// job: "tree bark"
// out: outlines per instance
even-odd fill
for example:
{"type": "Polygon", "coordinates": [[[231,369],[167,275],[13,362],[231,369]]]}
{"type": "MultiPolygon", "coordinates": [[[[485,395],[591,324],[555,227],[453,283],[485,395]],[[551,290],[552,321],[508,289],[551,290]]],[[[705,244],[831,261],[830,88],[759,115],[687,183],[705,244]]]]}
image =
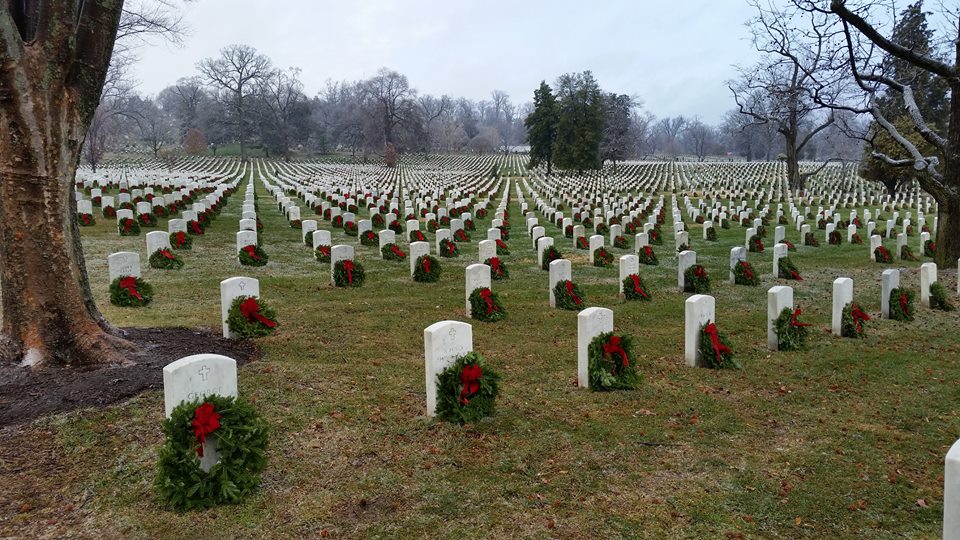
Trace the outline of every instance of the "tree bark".
{"type": "Polygon", "coordinates": [[[48,362],[72,364],[125,363],[125,354],[134,348],[100,315],[90,291],[75,213],[74,180],[83,140],[98,102],[123,3],[85,3],[77,14],[70,3],[59,5],[49,5],[33,15],[41,20],[17,19],[0,7],[0,146],[0,260],[0,284],[2,288],[3,334],[11,346],[9,352],[24,364],[33,366],[48,362]],[[22,40],[24,30],[38,24],[37,39],[22,40]]]}

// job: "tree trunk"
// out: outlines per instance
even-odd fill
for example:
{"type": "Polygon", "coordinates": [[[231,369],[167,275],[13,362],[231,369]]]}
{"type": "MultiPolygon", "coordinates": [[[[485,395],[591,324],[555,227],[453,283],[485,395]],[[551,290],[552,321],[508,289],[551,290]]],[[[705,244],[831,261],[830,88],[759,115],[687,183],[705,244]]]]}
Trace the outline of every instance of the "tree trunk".
{"type": "Polygon", "coordinates": [[[788,185],[790,190],[803,190],[805,186],[799,170],[799,160],[796,145],[796,136],[785,135],[785,148],[788,185]]]}
{"type": "Polygon", "coordinates": [[[956,268],[960,257],[960,200],[954,198],[948,201],[939,202],[938,218],[935,244],[937,248],[935,258],[938,268],[945,269],[956,268]]]}
{"type": "Polygon", "coordinates": [[[70,4],[46,6],[32,13],[40,22],[17,20],[19,31],[3,24],[4,13],[0,12],[0,119],[3,130],[0,136],[0,248],[0,288],[2,292],[3,333],[21,364],[33,366],[47,362],[74,364],[123,363],[133,345],[115,335],[119,333],[106,322],[95,305],[89,286],[75,214],[74,180],[83,141],[102,88],[122,4],[85,3],[78,15],[70,4]],[[41,25],[43,39],[35,39],[28,31],[32,24],[41,25]]]}

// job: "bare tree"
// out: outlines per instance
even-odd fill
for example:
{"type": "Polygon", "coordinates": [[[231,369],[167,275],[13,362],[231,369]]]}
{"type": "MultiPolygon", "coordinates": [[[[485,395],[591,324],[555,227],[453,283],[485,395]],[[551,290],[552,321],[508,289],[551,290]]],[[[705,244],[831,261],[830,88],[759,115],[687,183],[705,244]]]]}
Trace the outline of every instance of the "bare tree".
{"type": "Polygon", "coordinates": [[[444,95],[439,98],[429,95],[423,95],[418,100],[420,110],[425,126],[425,132],[427,136],[424,146],[427,153],[433,150],[436,138],[435,135],[435,124],[440,123],[440,119],[453,109],[453,101],[449,96],[444,95]]]}
{"type": "Polygon", "coordinates": [[[657,140],[657,144],[660,150],[671,157],[675,157],[679,151],[679,136],[688,121],[683,116],[671,117],[664,118],[657,122],[654,128],[657,140]]]}
{"type": "Polygon", "coordinates": [[[231,45],[220,50],[220,58],[207,58],[200,62],[197,67],[210,84],[226,93],[230,107],[235,116],[237,135],[241,153],[241,160],[246,161],[247,103],[250,96],[257,88],[257,84],[271,74],[272,69],[270,60],[250,46],[244,45],[231,45]]]}
{"type": "Polygon", "coordinates": [[[682,136],[687,150],[692,152],[697,157],[700,162],[704,161],[705,157],[716,143],[716,132],[714,128],[704,123],[699,118],[695,118],[683,129],[682,136]]]}
{"type": "Polygon", "coordinates": [[[300,68],[292,68],[288,70],[277,70],[260,82],[259,95],[262,101],[265,120],[264,125],[269,127],[269,144],[283,155],[284,159],[288,161],[290,145],[294,135],[295,125],[307,114],[306,105],[307,98],[303,91],[303,85],[299,78],[300,68]]]}
{"type": "Polygon", "coordinates": [[[372,102],[373,106],[372,113],[378,121],[382,130],[383,144],[396,143],[395,132],[401,124],[409,119],[414,109],[415,90],[410,88],[406,76],[386,68],[381,68],[376,75],[363,83],[362,88],[364,97],[372,102]]]}

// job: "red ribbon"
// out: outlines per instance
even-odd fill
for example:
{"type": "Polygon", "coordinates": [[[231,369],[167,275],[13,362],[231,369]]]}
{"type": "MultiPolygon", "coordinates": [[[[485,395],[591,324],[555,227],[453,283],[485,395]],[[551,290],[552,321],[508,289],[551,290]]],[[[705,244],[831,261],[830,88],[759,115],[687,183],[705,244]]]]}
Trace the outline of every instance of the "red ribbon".
{"type": "Polygon", "coordinates": [[[798,318],[802,314],[801,310],[798,306],[792,314],[790,320],[790,325],[794,327],[808,327],[812,325],[808,323],[801,323],[798,318]]]}
{"type": "Polygon", "coordinates": [[[460,380],[463,387],[460,396],[460,400],[461,404],[465,405],[469,403],[469,398],[481,390],[479,382],[482,376],[482,368],[476,364],[471,364],[463,367],[460,376],[460,380]]]}
{"type": "Polygon", "coordinates": [[[755,242],[755,246],[756,246],[758,252],[762,252],[764,251],[764,247],[761,239],[758,238],[755,242]]]}
{"type": "Polygon", "coordinates": [[[352,284],[352,278],[353,280],[352,274],[354,267],[354,263],[350,260],[343,260],[343,267],[347,274],[349,284],[352,284]]]}
{"type": "Polygon", "coordinates": [[[243,317],[244,317],[250,322],[258,321],[269,328],[275,328],[277,323],[264,316],[260,312],[260,306],[255,297],[249,297],[240,304],[240,310],[243,317]]]}
{"type": "Polygon", "coordinates": [[[446,246],[448,253],[448,254],[453,255],[455,252],[456,247],[454,243],[448,241],[446,242],[446,246]]]}
{"type": "Polygon", "coordinates": [[[502,240],[498,239],[495,241],[497,247],[503,249],[508,249],[508,247],[502,240]]]}
{"type": "Polygon", "coordinates": [[[262,260],[262,258],[256,255],[256,246],[252,245],[246,245],[243,249],[252,259],[257,260],[262,260]]]}
{"type": "Polygon", "coordinates": [[[422,260],[422,267],[425,273],[429,274],[430,272],[430,261],[427,257],[422,260]]]}
{"type": "Polygon", "coordinates": [[[202,234],[202,229],[200,226],[199,222],[195,220],[194,220],[190,222],[190,224],[192,231],[196,234],[202,234]]]}
{"type": "Polygon", "coordinates": [[[132,228],[134,221],[126,217],[123,221],[123,228],[124,232],[129,232],[132,228]]]}
{"type": "Polygon", "coordinates": [[[716,354],[718,364],[722,363],[722,353],[730,354],[731,350],[725,345],[720,342],[718,331],[714,323],[710,323],[705,327],[704,331],[710,336],[713,349],[716,354]]]}
{"type": "Polygon", "coordinates": [[[502,271],[500,263],[498,257],[494,257],[490,259],[491,266],[496,275],[502,275],[502,271]]]}
{"type": "Polygon", "coordinates": [[[137,290],[137,278],[130,276],[120,278],[119,287],[127,290],[130,295],[139,300],[144,300],[140,294],[137,290]]]}
{"type": "Polygon", "coordinates": [[[182,231],[179,231],[175,233],[175,241],[177,246],[182,246],[185,242],[185,238],[186,234],[182,231]]]}
{"type": "Polygon", "coordinates": [[[621,340],[618,336],[611,336],[606,344],[603,345],[603,350],[604,356],[608,356],[612,358],[612,354],[619,354],[622,359],[622,363],[624,368],[629,366],[628,358],[624,349],[620,344],[621,340]]]}
{"type": "Polygon", "coordinates": [[[484,288],[480,293],[480,297],[486,302],[488,315],[495,311],[495,307],[492,298],[492,293],[489,288],[484,288]]]}
{"type": "Polygon", "coordinates": [[[741,261],[741,263],[744,273],[747,278],[752,280],[754,276],[752,272],[751,266],[745,261],[741,261]]]}
{"type": "Polygon", "coordinates": [[[393,245],[391,249],[392,252],[397,256],[402,258],[406,256],[406,254],[401,250],[400,250],[398,246],[394,245],[393,245]]]}
{"type": "Polygon", "coordinates": [[[568,280],[565,284],[565,287],[568,295],[572,298],[576,305],[581,305],[582,301],[574,292],[574,286],[573,282],[568,280]]]}
{"type": "Polygon", "coordinates": [[[706,278],[707,275],[705,270],[701,265],[700,267],[699,265],[695,267],[694,272],[695,277],[700,278],[706,278]]]}
{"type": "Polygon", "coordinates": [[[791,277],[795,280],[799,281],[803,281],[803,279],[796,270],[791,270],[791,277]]]}
{"type": "Polygon", "coordinates": [[[869,321],[870,319],[869,315],[862,311],[857,304],[852,304],[851,315],[854,321],[856,329],[858,335],[862,333],[861,321],[869,321]]]}
{"type": "Polygon", "coordinates": [[[910,316],[909,310],[909,306],[907,294],[902,292],[899,299],[899,303],[902,311],[906,316],[910,316]]]}
{"type": "Polygon", "coordinates": [[[650,298],[646,292],[640,285],[639,276],[635,274],[631,274],[630,277],[633,283],[634,288],[634,292],[641,295],[645,298],[650,298]]]}
{"type": "Polygon", "coordinates": [[[195,414],[192,423],[194,434],[199,444],[197,451],[198,457],[203,457],[203,446],[206,436],[210,434],[220,427],[220,416],[214,409],[213,405],[209,403],[203,403],[195,410],[195,414]]]}
{"type": "Polygon", "coordinates": [[[87,214],[81,214],[81,220],[85,225],[89,225],[91,217],[87,214]]]}
{"type": "Polygon", "coordinates": [[[175,256],[168,250],[164,249],[161,249],[160,252],[161,255],[170,260],[175,260],[175,256]]]}
{"type": "Polygon", "coordinates": [[[652,248],[649,246],[644,246],[643,248],[644,252],[647,257],[651,257],[652,255],[652,248]]]}

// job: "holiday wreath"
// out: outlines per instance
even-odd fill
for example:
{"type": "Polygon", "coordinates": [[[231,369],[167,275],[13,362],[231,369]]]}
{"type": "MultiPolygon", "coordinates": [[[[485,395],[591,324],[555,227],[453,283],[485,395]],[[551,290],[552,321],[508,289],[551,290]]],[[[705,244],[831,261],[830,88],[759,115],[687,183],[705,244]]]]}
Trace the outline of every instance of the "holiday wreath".
{"type": "Polygon", "coordinates": [[[646,246],[643,246],[637,253],[640,264],[651,265],[658,265],[659,263],[657,258],[650,245],[646,246]]]}
{"type": "Polygon", "coordinates": [[[238,251],[238,257],[241,265],[250,266],[265,266],[268,262],[268,256],[264,250],[257,245],[246,245],[238,251]]]}
{"type": "Polygon", "coordinates": [[[584,303],[584,293],[575,283],[569,280],[558,281],[554,288],[554,292],[555,304],[557,308],[569,310],[580,310],[586,307],[584,303]]]}
{"type": "Polygon", "coordinates": [[[706,366],[713,369],[740,368],[739,364],[735,359],[731,350],[727,336],[719,331],[714,322],[709,322],[700,328],[700,344],[699,353],[706,366]]]}
{"type": "Polygon", "coordinates": [[[759,276],[757,276],[751,264],[743,259],[734,266],[734,283],[738,285],[753,286],[759,286],[760,282],[759,276]]]}
{"type": "Polygon", "coordinates": [[[446,238],[441,240],[439,247],[439,254],[444,257],[451,258],[460,256],[460,251],[459,247],[457,243],[453,242],[446,238]]]}
{"type": "Polygon", "coordinates": [[[122,236],[138,236],[140,233],[140,227],[136,220],[129,218],[124,218],[119,221],[118,226],[119,234],[122,236]]]}
{"type": "Polygon", "coordinates": [[[413,278],[415,282],[431,283],[436,282],[440,279],[441,271],[441,265],[439,260],[429,255],[423,255],[418,257],[415,263],[413,278]]]}
{"type": "Polygon", "coordinates": [[[784,279],[802,281],[803,280],[796,265],[790,257],[781,257],[778,261],[778,277],[784,279]]]}
{"type": "Polygon", "coordinates": [[[588,368],[589,388],[596,391],[627,389],[634,389],[641,381],[641,376],[636,370],[632,356],[633,338],[629,335],[619,336],[609,332],[596,335],[588,346],[588,368]]]}
{"type": "Polygon", "coordinates": [[[142,307],[147,305],[152,301],[153,295],[153,287],[140,278],[132,276],[120,276],[112,281],[110,285],[110,298],[111,304],[121,307],[142,307]]]}
{"type": "Polygon", "coordinates": [[[505,263],[504,263],[497,257],[493,257],[484,261],[484,263],[491,268],[490,274],[492,279],[497,281],[507,279],[509,278],[509,271],[505,263]]]}
{"type": "Polygon", "coordinates": [[[169,241],[172,248],[176,250],[192,250],[192,238],[182,231],[178,231],[169,234],[169,241]]]}
{"type": "Polygon", "coordinates": [[[362,286],[365,279],[365,272],[363,266],[358,262],[348,259],[336,261],[333,273],[335,286],[340,287],[358,287],[362,286]]]}
{"type": "Polygon", "coordinates": [[[562,259],[563,257],[561,253],[555,246],[551,245],[544,249],[542,257],[542,263],[541,268],[546,271],[549,271],[549,267],[550,263],[556,260],[562,259]]]}
{"type": "Polygon", "coordinates": [[[796,309],[784,308],[774,323],[774,330],[778,339],[778,350],[783,351],[797,351],[805,349],[809,333],[810,324],[801,322],[798,317],[803,313],[798,306],[796,309]]]}
{"type": "Polygon", "coordinates": [[[173,253],[170,249],[165,248],[161,248],[152,253],[149,258],[149,266],[156,269],[177,270],[183,267],[184,263],[182,259],[177,255],[173,253]]]}
{"type": "Polygon", "coordinates": [[[645,285],[641,277],[637,274],[630,274],[622,282],[624,297],[627,300],[639,300],[650,301],[652,296],[649,290],[645,285]]]}
{"type": "Polygon", "coordinates": [[[885,247],[881,245],[874,251],[876,262],[881,263],[887,264],[891,263],[893,259],[892,255],[885,247]]]}
{"type": "Polygon", "coordinates": [[[328,245],[318,245],[314,252],[316,260],[323,263],[329,263],[331,259],[331,247],[328,245]]]}
{"type": "Polygon", "coordinates": [[[946,289],[941,282],[933,282],[930,286],[929,292],[930,296],[929,300],[931,309],[946,311],[953,311],[957,308],[948,300],[948,294],[946,289]]]}
{"type": "Polygon", "coordinates": [[[494,414],[500,376],[498,372],[487,365],[482,357],[474,351],[460,357],[437,375],[437,392],[436,415],[441,420],[463,424],[476,422],[494,414]]]}
{"type": "Polygon", "coordinates": [[[381,253],[384,260],[395,261],[401,261],[407,258],[407,254],[394,243],[387,243],[381,249],[381,253]]]}
{"type": "Polygon", "coordinates": [[[499,300],[498,295],[490,290],[490,288],[484,287],[475,289],[469,295],[469,301],[471,308],[471,317],[482,322],[495,322],[506,318],[506,312],[499,300]]]}
{"type": "Polygon", "coordinates": [[[915,316],[914,305],[914,293],[908,289],[898,287],[891,291],[889,299],[889,313],[890,319],[903,322],[913,321],[915,316]]]}
{"type": "Polygon", "coordinates": [[[702,265],[697,264],[687,268],[684,272],[684,291],[696,294],[703,294],[710,291],[710,281],[708,273],[702,265]]]}
{"type": "Polygon", "coordinates": [[[251,296],[240,296],[234,299],[228,312],[227,321],[229,330],[243,339],[265,336],[273,333],[278,325],[274,311],[264,302],[258,298],[251,296]]]}
{"type": "Polygon", "coordinates": [[[863,323],[870,320],[870,316],[862,310],[856,302],[850,302],[842,309],[841,324],[841,337],[858,338],[864,336],[864,325],[863,323]]]}

